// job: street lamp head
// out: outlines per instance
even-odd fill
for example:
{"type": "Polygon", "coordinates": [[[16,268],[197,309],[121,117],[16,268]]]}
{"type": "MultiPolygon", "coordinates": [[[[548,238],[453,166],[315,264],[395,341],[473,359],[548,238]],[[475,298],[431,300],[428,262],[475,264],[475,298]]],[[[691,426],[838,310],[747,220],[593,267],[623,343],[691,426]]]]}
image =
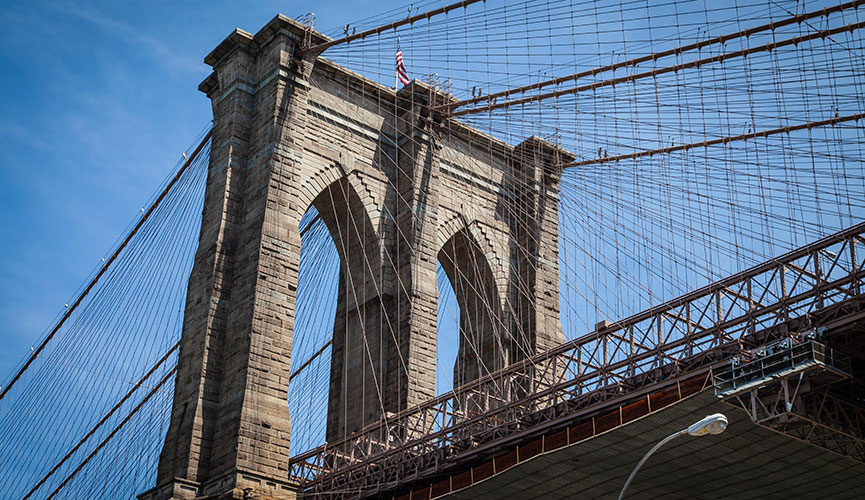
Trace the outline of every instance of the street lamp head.
{"type": "Polygon", "coordinates": [[[719,434],[725,430],[728,424],[727,418],[723,414],[717,413],[705,417],[692,425],[687,429],[687,433],[693,436],[700,436],[708,434],[714,435],[719,434]]]}

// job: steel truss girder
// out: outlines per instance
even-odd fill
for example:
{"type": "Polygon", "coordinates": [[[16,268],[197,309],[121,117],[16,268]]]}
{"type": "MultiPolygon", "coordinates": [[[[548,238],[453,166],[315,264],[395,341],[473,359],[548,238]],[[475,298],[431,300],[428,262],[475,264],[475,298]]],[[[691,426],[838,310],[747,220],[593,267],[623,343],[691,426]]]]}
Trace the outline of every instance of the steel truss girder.
{"type": "Polygon", "coordinates": [[[832,383],[817,387],[802,383],[801,379],[792,378],[781,381],[775,394],[759,395],[756,389],[744,396],[733,397],[728,402],[742,406],[749,414],[754,422],[762,426],[838,454],[865,463],[865,409],[851,402],[832,394],[832,383]]]}
{"type": "Polygon", "coordinates": [[[608,326],[472,382],[417,407],[405,410],[357,433],[292,458],[288,473],[310,494],[324,496],[336,491],[340,497],[366,496],[445,471],[472,452],[511,440],[547,423],[565,418],[612,398],[635,393],[659,381],[693,374],[740,352],[743,347],[761,344],[794,328],[811,328],[814,319],[860,302],[865,266],[864,222],[775,259],[608,326]]]}

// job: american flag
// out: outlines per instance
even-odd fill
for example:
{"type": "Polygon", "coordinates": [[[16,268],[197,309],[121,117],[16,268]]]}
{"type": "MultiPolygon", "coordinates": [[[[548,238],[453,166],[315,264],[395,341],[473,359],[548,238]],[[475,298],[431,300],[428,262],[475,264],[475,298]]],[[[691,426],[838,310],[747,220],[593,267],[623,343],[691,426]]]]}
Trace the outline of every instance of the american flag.
{"type": "Polygon", "coordinates": [[[401,50],[398,50],[396,54],[396,75],[398,80],[404,85],[408,84],[410,80],[407,74],[407,71],[404,64],[401,50]]]}

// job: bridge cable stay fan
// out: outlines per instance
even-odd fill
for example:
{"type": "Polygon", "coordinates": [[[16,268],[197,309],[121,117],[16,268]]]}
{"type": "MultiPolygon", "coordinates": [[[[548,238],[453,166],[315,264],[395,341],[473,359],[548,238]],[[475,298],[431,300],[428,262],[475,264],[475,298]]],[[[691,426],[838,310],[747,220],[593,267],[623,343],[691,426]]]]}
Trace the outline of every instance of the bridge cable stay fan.
{"type": "MultiPolygon", "coordinates": [[[[419,2],[320,33],[307,24],[305,44],[294,55],[295,82],[308,92],[304,119],[332,132],[308,145],[297,162],[328,164],[319,177],[296,175],[288,161],[272,168],[274,179],[299,178],[308,199],[293,200],[298,222],[289,228],[265,218],[262,231],[284,231],[300,242],[290,344],[291,360],[285,402],[291,423],[289,478],[311,495],[348,498],[401,493],[408,487],[384,463],[412,464],[418,481],[439,477],[425,457],[448,459],[508,440],[529,411],[615,398],[623,391],[657,382],[651,375],[708,366],[711,353],[748,343],[755,331],[861,302],[865,250],[864,55],[860,2],[738,0],[731,5],[693,0],[654,2],[579,0],[419,2]],[[417,349],[405,339],[426,331],[431,361],[415,374],[417,349]],[[397,41],[412,81],[393,89],[397,41]],[[420,375],[427,381],[413,400],[403,382],[420,375]],[[788,291],[776,289],[779,274],[797,278],[788,291]],[[345,144],[363,144],[350,154],[332,153],[345,144]]],[[[197,244],[220,218],[205,207],[222,138],[209,130],[197,140],[142,220],[137,218],[104,269],[97,269],[73,309],[61,316],[0,395],[0,495],[4,498],[131,498],[155,487],[171,415],[180,411],[173,388],[181,381],[185,316],[209,251],[197,244]]],[[[289,157],[293,115],[280,108],[274,150],[289,157]]],[[[228,299],[211,304],[217,317],[242,298],[219,289],[228,299]]],[[[261,234],[231,240],[232,249],[260,245],[261,234]]],[[[261,324],[286,326],[285,318],[265,318],[261,324]]]]}

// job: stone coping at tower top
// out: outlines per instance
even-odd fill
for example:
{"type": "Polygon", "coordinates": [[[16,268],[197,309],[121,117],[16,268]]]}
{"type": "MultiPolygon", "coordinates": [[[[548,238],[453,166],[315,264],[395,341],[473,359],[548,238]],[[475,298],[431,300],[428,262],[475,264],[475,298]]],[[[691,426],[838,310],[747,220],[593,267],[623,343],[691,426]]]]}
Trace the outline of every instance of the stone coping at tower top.
{"type": "MultiPolygon", "coordinates": [[[[330,42],[332,38],[282,14],[278,14],[254,35],[237,27],[204,58],[204,62],[215,69],[233,53],[239,49],[254,55],[265,49],[279,34],[284,34],[302,46],[306,36],[311,44],[330,42]]],[[[419,98],[427,105],[432,99],[437,104],[455,102],[459,101],[454,96],[415,78],[398,90],[380,83],[364,76],[322,56],[318,56],[313,60],[315,72],[328,74],[333,78],[346,81],[384,103],[397,106],[400,98],[406,101],[419,98]]],[[[489,144],[491,151],[497,151],[501,154],[510,154],[531,148],[541,151],[547,156],[561,159],[563,165],[575,160],[576,155],[538,136],[528,137],[518,145],[514,145],[495,137],[459,120],[440,117],[434,117],[436,121],[446,120],[446,127],[453,132],[457,132],[476,144],[480,142],[489,144]]],[[[198,86],[199,90],[210,96],[220,88],[215,70],[198,86]]]]}
{"type": "MultiPolygon", "coordinates": [[[[303,44],[304,37],[307,32],[311,33],[311,43],[315,44],[331,41],[331,38],[282,14],[278,14],[254,35],[237,27],[204,58],[204,62],[215,69],[235,50],[243,50],[252,54],[256,54],[270,43],[278,33],[285,33],[299,45],[303,44]]],[[[376,95],[392,103],[396,96],[411,92],[418,94],[430,95],[434,91],[437,95],[437,99],[445,103],[457,100],[425,83],[415,79],[398,91],[368,78],[326,58],[319,56],[314,59],[315,63],[322,63],[324,70],[335,73],[363,87],[372,89],[376,95]]],[[[209,93],[215,83],[213,73],[198,87],[202,92],[209,93]]]]}
{"type": "Polygon", "coordinates": [[[311,43],[315,44],[329,42],[331,38],[301,23],[282,14],[278,14],[254,35],[238,27],[229,35],[214,49],[205,57],[204,62],[212,67],[217,66],[224,57],[237,48],[241,48],[252,51],[264,46],[277,34],[281,32],[287,34],[297,42],[302,43],[306,34],[310,33],[311,43]]]}

